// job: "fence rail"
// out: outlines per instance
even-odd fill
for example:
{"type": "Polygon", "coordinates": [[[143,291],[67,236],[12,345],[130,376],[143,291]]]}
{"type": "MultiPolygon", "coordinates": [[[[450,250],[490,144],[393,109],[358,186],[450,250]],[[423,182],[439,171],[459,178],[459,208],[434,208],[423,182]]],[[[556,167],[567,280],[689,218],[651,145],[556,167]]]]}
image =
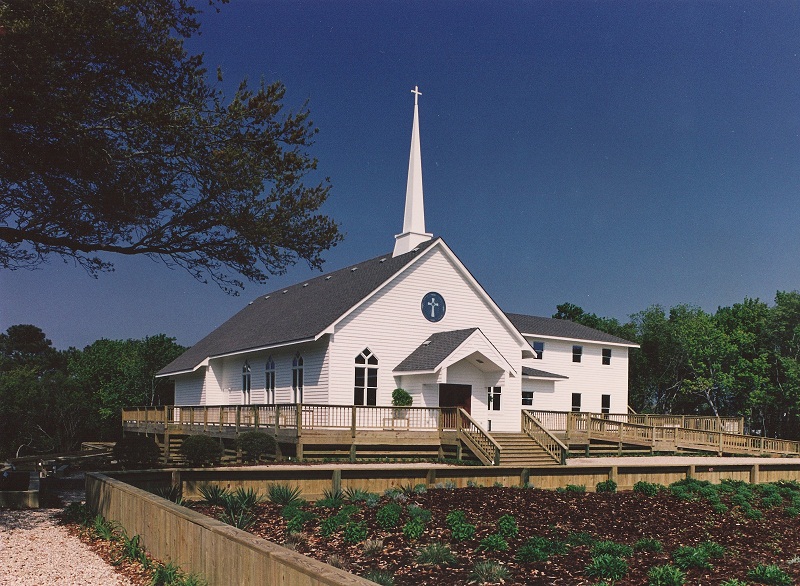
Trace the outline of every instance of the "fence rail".
{"type": "Polygon", "coordinates": [[[705,431],[720,431],[733,434],[744,434],[744,419],[739,417],[720,417],[658,414],[611,413],[573,412],[536,410],[527,410],[535,417],[551,432],[562,432],[567,433],[571,431],[586,432],[586,421],[592,418],[601,418],[618,422],[652,427],[673,428],[677,427],[705,431]]]}
{"type": "Polygon", "coordinates": [[[522,422],[521,420],[522,431],[530,437],[548,453],[558,463],[565,464],[569,454],[568,448],[560,440],[550,433],[542,423],[533,415],[527,411],[522,411],[522,422]]]}

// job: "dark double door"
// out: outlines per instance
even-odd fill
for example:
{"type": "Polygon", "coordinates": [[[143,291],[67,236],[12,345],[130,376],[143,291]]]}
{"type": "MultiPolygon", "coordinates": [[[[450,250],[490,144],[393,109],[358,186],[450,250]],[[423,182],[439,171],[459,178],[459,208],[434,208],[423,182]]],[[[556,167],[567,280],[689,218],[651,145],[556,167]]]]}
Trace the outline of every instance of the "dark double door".
{"type": "Polygon", "coordinates": [[[472,389],[471,385],[451,384],[439,384],[439,407],[459,407],[463,409],[468,413],[471,413],[471,405],[472,389]]]}

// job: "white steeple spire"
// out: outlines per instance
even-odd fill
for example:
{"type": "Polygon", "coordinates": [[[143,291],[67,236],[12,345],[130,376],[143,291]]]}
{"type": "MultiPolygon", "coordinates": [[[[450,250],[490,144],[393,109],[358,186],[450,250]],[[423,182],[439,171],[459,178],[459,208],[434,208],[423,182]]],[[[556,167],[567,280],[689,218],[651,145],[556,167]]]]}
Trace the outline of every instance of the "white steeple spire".
{"type": "Polygon", "coordinates": [[[425,232],[424,207],[419,129],[418,98],[421,93],[416,85],[412,92],[415,96],[414,113],[405,205],[403,232],[395,236],[396,240],[393,257],[410,251],[420,244],[431,239],[433,234],[425,232]]]}

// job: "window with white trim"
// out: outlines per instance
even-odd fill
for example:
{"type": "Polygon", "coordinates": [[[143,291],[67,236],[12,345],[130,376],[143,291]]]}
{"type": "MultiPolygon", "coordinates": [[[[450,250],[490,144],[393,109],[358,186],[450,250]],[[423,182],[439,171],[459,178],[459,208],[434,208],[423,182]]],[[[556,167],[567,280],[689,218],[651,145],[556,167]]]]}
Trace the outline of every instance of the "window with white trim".
{"type": "Polygon", "coordinates": [[[581,393],[572,393],[572,403],[571,408],[572,412],[581,412],[581,393]]]}
{"type": "Polygon", "coordinates": [[[304,366],[304,362],[302,357],[298,351],[293,360],[292,367],[292,380],[293,398],[295,403],[303,403],[304,366]]]}
{"type": "Polygon", "coordinates": [[[602,364],[605,365],[609,365],[611,364],[611,360],[612,350],[609,348],[603,348],[602,351],[602,364]]]}
{"type": "Polygon", "coordinates": [[[572,350],[572,361],[575,363],[580,363],[582,358],[583,347],[580,345],[573,345],[572,350]]]}
{"type": "Polygon", "coordinates": [[[539,341],[535,341],[531,343],[534,353],[534,359],[543,359],[544,346],[544,342],[539,341]]]}
{"type": "Polygon", "coordinates": [[[611,396],[607,394],[603,394],[601,397],[601,413],[606,414],[610,414],[611,396]]]}
{"type": "Polygon", "coordinates": [[[248,362],[245,361],[242,368],[242,404],[250,404],[251,388],[251,368],[248,362]]]}
{"type": "Polygon", "coordinates": [[[267,360],[265,366],[265,402],[268,404],[275,404],[275,381],[276,379],[275,364],[271,355],[267,360]]]}
{"type": "Polygon", "coordinates": [[[354,392],[354,405],[377,405],[378,360],[376,356],[366,347],[355,359],[354,392]]]}
{"type": "Polygon", "coordinates": [[[488,389],[488,410],[500,411],[501,407],[501,387],[498,386],[494,387],[489,386],[488,389]]]}
{"type": "Polygon", "coordinates": [[[522,390],[522,406],[532,406],[533,404],[534,391],[530,390],[522,390]]]}

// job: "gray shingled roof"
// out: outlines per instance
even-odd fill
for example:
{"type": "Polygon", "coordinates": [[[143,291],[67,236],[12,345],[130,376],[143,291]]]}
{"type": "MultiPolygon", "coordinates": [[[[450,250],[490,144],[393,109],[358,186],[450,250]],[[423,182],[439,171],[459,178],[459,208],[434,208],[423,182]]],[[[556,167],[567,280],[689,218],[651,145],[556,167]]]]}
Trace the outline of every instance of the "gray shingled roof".
{"type": "Polygon", "coordinates": [[[590,341],[604,342],[637,346],[634,342],[567,320],[526,315],[520,314],[506,313],[507,317],[522,334],[537,336],[535,335],[590,341]]]}
{"type": "Polygon", "coordinates": [[[569,377],[561,375],[555,374],[540,370],[524,366],[522,368],[522,375],[525,376],[539,378],[547,378],[568,379],[569,377]]]}
{"type": "Polygon", "coordinates": [[[158,372],[161,376],[192,370],[207,358],[216,356],[313,338],[318,335],[354,306],[369,295],[415,257],[441,239],[437,238],[420,245],[416,250],[393,258],[390,253],[258,297],[172,362],[158,372]]]}
{"type": "Polygon", "coordinates": [[[434,333],[400,363],[393,372],[408,372],[431,371],[444,360],[478,328],[465,329],[434,333]]]}

